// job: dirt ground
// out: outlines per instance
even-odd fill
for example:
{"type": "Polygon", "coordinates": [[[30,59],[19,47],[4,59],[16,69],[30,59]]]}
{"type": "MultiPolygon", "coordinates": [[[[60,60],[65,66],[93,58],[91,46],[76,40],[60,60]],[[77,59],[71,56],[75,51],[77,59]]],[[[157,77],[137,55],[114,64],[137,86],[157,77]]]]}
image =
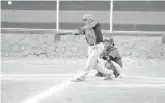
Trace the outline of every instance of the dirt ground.
{"type": "Polygon", "coordinates": [[[122,70],[122,78],[111,80],[105,81],[103,77],[95,77],[96,70],[91,71],[84,82],[78,83],[70,82],[78,72],[79,73],[82,71],[86,61],[86,59],[80,59],[74,58],[70,59],[58,58],[60,59],[32,58],[12,59],[6,58],[1,61],[2,66],[1,73],[2,73],[1,78],[1,83],[2,103],[103,103],[160,103],[164,103],[165,99],[164,97],[165,91],[165,60],[161,59],[143,59],[132,57],[123,57],[124,66],[122,70]]]}

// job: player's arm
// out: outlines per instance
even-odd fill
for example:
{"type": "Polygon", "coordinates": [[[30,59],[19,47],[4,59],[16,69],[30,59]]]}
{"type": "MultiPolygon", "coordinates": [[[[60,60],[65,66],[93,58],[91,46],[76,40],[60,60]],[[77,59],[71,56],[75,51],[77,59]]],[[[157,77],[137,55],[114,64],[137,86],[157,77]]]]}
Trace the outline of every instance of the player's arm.
{"type": "Polygon", "coordinates": [[[110,56],[114,58],[116,57],[118,52],[117,51],[115,48],[114,50],[113,50],[109,53],[109,57],[110,56]]]}
{"type": "Polygon", "coordinates": [[[74,33],[74,35],[81,35],[85,34],[85,30],[83,29],[79,29],[78,32],[74,33]]]}
{"type": "Polygon", "coordinates": [[[114,49],[108,54],[109,60],[116,61],[117,57],[116,59],[118,53],[117,49],[114,49]]]}
{"type": "Polygon", "coordinates": [[[123,67],[122,58],[119,52],[117,50],[117,64],[119,64],[121,68],[123,67]]]}
{"type": "Polygon", "coordinates": [[[120,64],[121,69],[122,67],[122,62],[121,57],[117,49],[114,49],[114,50],[110,52],[109,57],[110,60],[115,61],[119,66],[120,64]]]}
{"type": "Polygon", "coordinates": [[[108,51],[105,50],[107,49],[104,49],[100,56],[100,58],[105,60],[109,60],[108,51]]]}

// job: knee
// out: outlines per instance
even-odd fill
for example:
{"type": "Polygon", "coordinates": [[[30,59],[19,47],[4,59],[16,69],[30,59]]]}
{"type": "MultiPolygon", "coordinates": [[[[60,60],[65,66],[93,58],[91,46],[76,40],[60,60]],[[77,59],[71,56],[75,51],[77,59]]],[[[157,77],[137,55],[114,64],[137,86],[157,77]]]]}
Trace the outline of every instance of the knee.
{"type": "Polygon", "coordinates": [[[105,66],[105,68],[110,69],[111,69],[112,64],[110,63],[106,63],[105,66]]]}
{"type": "Polygon", "coordinates": [[[118,60],[117,63],[119,65],[120,65],[121,69],[123,65],[121,60],[118,60]]]}

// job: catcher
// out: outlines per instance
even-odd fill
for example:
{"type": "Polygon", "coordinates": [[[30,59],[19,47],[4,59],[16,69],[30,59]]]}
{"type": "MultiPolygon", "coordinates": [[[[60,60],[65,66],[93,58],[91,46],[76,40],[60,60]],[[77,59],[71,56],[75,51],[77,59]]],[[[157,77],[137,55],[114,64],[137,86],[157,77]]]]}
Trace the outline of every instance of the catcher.
{"type": "MultiPolygon", "coordinates": [[[[121,75],[120,74],[119,70],[120,72],[119,68],[122,68],[122,62],[121,57],[118,51],[117,52],[117,48],[114,47],[114,41],[111,37],[109,40],[105,40],[104,43],[104,50],[100,56],[100,58],[106,60],[107,62],[105,65],[106,68],[109,69],[113,70],[113,72],[116,78],[121,75]]],[[[102,76],[100,77],[104,76],[104,74],[99,72],[95,75],[98,76],[102,76]]]]}

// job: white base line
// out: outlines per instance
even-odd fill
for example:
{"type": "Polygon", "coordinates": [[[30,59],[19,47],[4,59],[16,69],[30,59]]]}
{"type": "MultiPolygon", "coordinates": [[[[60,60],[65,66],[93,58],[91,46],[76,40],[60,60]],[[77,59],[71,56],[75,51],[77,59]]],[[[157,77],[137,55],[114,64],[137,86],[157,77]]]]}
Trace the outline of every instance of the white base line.
{"type": "Polygon", "coordinates": [[[152,77],[139,76],[135,76],[123,75],[123,77],[133,78],[142,79],[150,79],[155,80],[153,79],[157,80],[161,80],[165,81],[165,78],[152,77]]]}
{"type": "Polygon", "coordinates": [[[36,103],[42,100],[43,100],[48,97],[51,96],[51,95],[56,93],[56,94],[60,92],[61,91],[71,83],[72,82],[68,81],[66,82],[61,84],[53,87],[43,92],[42,93],[32,97],[28,98],[20,103],[36,103]]]}
{"type": "MultiPolygon", "coordinates": [[[[73,78],[69,79],[63,83],[58,85],[56,85],[53,87],[41,93],[34,96],[28,98],[21,102],[19,103],[38,103],[38,102],[43,100],[48,97],[52,95],[54,95],[58,93],[64,89],[71,84],[72,84],[74,83],[70,81],[72,80],[79,76],[80,74],[81,73],[76,73],[78,74],[75,74],[73,78]]],[[[139,87],[137,88],[142,87],[155,87],[153,88],[159,87],[163,87],[164,89],[165,85],[165,84],[158,85],[156,84],[151,84],[153,85],[149,84],[145,84],[141,85],[113,85],[115,86],[111,85],[109,85],[106,87],[130,87],[128,88],[133,87],[139,87]]],[[[97,86],[94,87],[105,87],[107,86],[105,85],[99,85],[97,86]]],[[[135,77],[137,76],[132,76],[135,77]]]]}
{"type": "Polygon", "coordinates": [[[121,88],[123,87],[130,88],[146,88],[144,87],[149,88],[165,88],[165,84],[118,84],[114,85],[86,85],[89,87],[99,87],[97,88],[104,87],[116,87],[114,88],[118,87],[122,87],[121,88]]]}
{"type": "Polygon", "coordinates": [[[43,100],[48,97],[52,95],[53,94],[54,95],[58,93],[71,84],[72,84],[74,83],[70,80],[72,80],[79,76],[80,74],[81,73],[76,73],[78,74],[75,74],[73,78],[69,79],[63,83],[58,85],[56,85],[53,87],[35,96],[33,96],[29,98],[28,98],[25,100],[19,103],[37,103],[42,100],[43,100]]]}
{"type": "MultiPolygon", "coordinates": [[[[49,77],[50,76],[73,76],[76,74],[1,74],[0,78],[1,77],[34,77],[45,76],[49,77]]],[[[149,79],[156,80],[165,81],[165,78],[152,77],[138,76],[122,75],[123,77],[124,79],[124,77],[131,78],[144,79],[149,79]]],[[[90,73],[89,76],[91,76],[90,73]]]]}
{"type": "MultiPolygon", "coordinates": [[[[135,80],[137,79],[134,80],[122,79],[121,82],[129,82],[138,83],[136,82],[141,83],[165,83],[165,81],[157,80],[153,80],[143,79],[135,80]]],[[[120,80],[120,79],[119,78],[119,80],[120,80]]]]}
{"type": "Polygon", "coordinates": [[[22,60],[4,60],[6,61],[2,60],[1,63],[5,63],[12,62],[17,62],[22,60]]]}
{"type": "MultiPolygon", "coordinates": [[[[53,76],[51,77],[30,77],[32,78],[28,77],[20,77],[22,78],[18,77],[2,77],[1,80],[4,81],[24,81],[22,80],[26,81],[24,80],[29,81],[36,81],[51,80],[57,80],[61,79],[59,80],[63,79],[64,79],[64,80],[68,78],[70,76],[55,76],[57,77],[53,76]]],[[[122,79],[123,80],[119,79],[120,81],[119,82],[123,82],[128,83],[126,82],[135,83],[140,83],[138,84],[145,83],[165,83],[165,81],[155,80],[149,80],[145,79],[141,80],[143,79],[136,80],[122,79]]],[[[116,81],[115,79],[113,80],[116,81]]],[[[117,81],[118,83],[118,79],[117,81]]]]}
{"type": "Polygon", "coordinates": [[[74,76],[76,74],[2,74],[1,77],[36,77],[40,76],[38,77],[43,76],[49,76],[47,77],[52,76],[74,76]]]}

